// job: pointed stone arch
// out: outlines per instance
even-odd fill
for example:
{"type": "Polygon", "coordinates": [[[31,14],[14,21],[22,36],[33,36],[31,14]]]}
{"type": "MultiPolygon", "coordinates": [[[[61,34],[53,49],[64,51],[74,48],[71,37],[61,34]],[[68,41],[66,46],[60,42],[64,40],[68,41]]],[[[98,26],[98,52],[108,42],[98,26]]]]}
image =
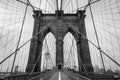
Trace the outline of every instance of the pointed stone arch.
{"type": "Polygon", "coordinates": [[[77,48],[76,42],[77,44],[77,42],[74,36],[76,36],[72,34],[71,31],[68,30],[68,31],[64,37],[63,41],[64,43],[64,47],[63,51],[64,57],[64,67],[73,69],[77,71],[78,71],[78,67],[79,67],[78,63],[78,59],[77,55],[78,57],[77,48]],[[75,65],[76,67],[77,68],[74,67],[75,65]],[[68,43],[68,41],[69,41],[69,42],[68,43]]]}
{"type": "Polygon", "coordinates": [[[45,66],[48,65],[44,63],[46,63],[45,58],[45,54],[48,53],[50,54],[49,58],[50,57],[49,59],[52,65],[50,65],[50,66],[49,70],[51,67],[51,70],[53,65],[54,68],[55,64],[56,59],[55,61],[56,53],[56,44],[55,46],[56,39],[53,33],[49,30],[47,31],[45,31],[44,34],[43,44],[42,48],[42,52],[41,65],[41,71],[44,71],[43,67],[44,69],[44,64],[45,66]]]}

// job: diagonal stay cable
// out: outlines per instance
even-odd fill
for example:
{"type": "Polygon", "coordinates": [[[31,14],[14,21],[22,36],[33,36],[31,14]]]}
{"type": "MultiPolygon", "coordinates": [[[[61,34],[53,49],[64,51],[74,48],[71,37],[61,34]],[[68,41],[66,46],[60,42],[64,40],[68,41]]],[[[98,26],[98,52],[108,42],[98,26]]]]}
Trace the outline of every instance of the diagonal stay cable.
{"type": "Polygon", "coordinates": [[[47,53],[49,53],[50,54],[50,58],[52,62],[53,66],[54,64],[51,56],[50,51],[47,40],[46,41],[46,37],[45,40],[47,47],[47,53]]]}
{"type": "Polygon", "coordinates": [[[85,6],[84,10],[86,10],[86,9],[90,4],[92,0],[88,0],[88,4],[85,6]]]}
{"type": "Polygon", "coordinates": [[[96,38],[97,44],[99,48],[99,52],[100,54],[103,67],[105,73],[105,66],[103,58],[102,53],[100,49],[101,49],[101,45],[100,45],[98,36],[97,31],[94,20],[92,9],[90,4],[91,0],[88,0],[89,3],[88,4],[89,7],[92,20],[94,30],[96,38]]]}
{"type": "Polygon", "coordinates": [[[69,55],[68,56],[66,64],[67,62],[68,64],[70,56],[72,52],[72,50],[74,43],[74,39],[73,37],[72,43],[70,49],[69,55]]]}
{"type": "Polygon", "coordinates": [[[27,80],[31,80],[31,78],[30,78],[32,74],[33,73],[36,66],[39,61],[39,60],[41,56],[40,53],[39,55],[31,71],[29,74],[29,79],[27,80]]]}
{"type": "Polygon", "coordinates": [[[46,30],[49,26],[50,25],[55,21],[53,21],[51,22],[46,26],[43,28],[30,39],[28,40],[24,43],[16,50],[13,52],[0,62],[0,64],[1,64],[9,58],[14,54],[17,52],[15,51],[18,51],[28,43],[33,39],[36,37],[38,36],[36,35],[39,35],[42,31],[46,30]]]}
{"type": "Polygon", "coordinates": [[[78,32],[78,28],[77,30],[74,25],[73,25],[68,22],[65,22],[70,26],[68,27],[72,27],[70,28],[74,30],[79,34],[85,39],[89,42],[95,47],[99,50],[107,57],[116,64],[120,67],[120,64],[111,57],[105,52],[101,49],[94,43],[90,40],[83,34],[79,31],[78,32]]]}
{"type": "Polygon", "coordinates": [[[52,0],[54,6],[57,11],[56,0],[52,0]]]}
{"type": "Polygon", "coordinates": [[[70,2],[67,2],[64,9],[62,10],[66,10],[71,1],[71,0],[68,1],[70,2]]]}
{"type": "MultiPolygon", "coordinates": [[[[77,80],[91,80],[91,79],[89,79],[88,77],[83,76],[77,73],[72,72],[73,76],[70,76],[76,79],[77,76],[83,79],[77,79],[77,80]],[[75,75],[75,76],[74,76],[75,75]]],[[[67,71],[68,73],[72,71],[67,70],[67,69],[64,69],[64,71],[67,71]]],[[[69,74],[68,74],[69,75],[69,74]]]]}
{"type": "Polygon", "coordinates": [[[49,1],[47,0],[45,1],[48,2],[48,3],[53,10],[54,11],[55,10],[50,2],[50,0],[49,1]]]}
{"type": "MultiPolygon", "coordinates": [[[[78,59],[83,67],[83,69],[84,69],[86,74],[88,75],[88,72],[86,68],[81,59],[80,55],[78,55],[78,59]]],[[[80,66],[79,65],[79,67],[80,67],[80,66]]]]}
{"type": "Polygon", "coordinates": [[[27,0],[27,3],[19,0],[17,0],[17,1],[27,5],[31,6],[34,11],[35,9],[35,8],[42,11],[50,13],[53,13],[48,11],[47,11],[40,8],[32,5],[29,0],[27,0]]]}

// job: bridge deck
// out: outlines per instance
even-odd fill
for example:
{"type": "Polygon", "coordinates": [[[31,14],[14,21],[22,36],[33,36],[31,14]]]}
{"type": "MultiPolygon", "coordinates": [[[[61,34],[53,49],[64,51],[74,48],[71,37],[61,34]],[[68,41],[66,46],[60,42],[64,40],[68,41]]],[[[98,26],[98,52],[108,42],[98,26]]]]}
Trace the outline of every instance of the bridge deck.
{"type": "Polygon", "coordinates": [[[49,80],[71,80],[65,73],[58,71],[60,72],[56,72],[49,80]]]}
{"type": "Polygon", "coordinates": [[[91,80],[83,76],[75,74],[73,72],[68,72],[68,71],[55,71],[53,74],[52,73],[50,75],[46,75],[46,77],[45,76],[40,79],[40,80],[91,80]],[[50,76],[51,75],[51,76],[50,76]],[[48,77],[47,77],[48,76],[48,77]]]}
{"type": "MultiPolygon", "coordinates": [[[[115,78],[111,76],[105,76],[101,75],[103,76],[95,74],[97,75],[95,76],[94,74],[94,77],[90,77],[90,76],[91,75],[88,76],[86,77],[79,74],[77,73],[71,72],[73,71],[63,70],[50,70],[52,71],[41,72],[43,73],[37,72],[33,73],[30,77],[29,74],[29,73],[24,74],[20,75],[13,75],[11,78],[11,80],[114,80],[120,80],[120,77],[116,78],[115,78]],[[91,78],[92,79],[89,79],[90,78],[91,78]],[[89,78],[88,78],[87,77],[89,77],[89,78]]],[[[11,77],[7,77],[4,79],[2,80],[10,80],[9,78],[11,77]]]]}

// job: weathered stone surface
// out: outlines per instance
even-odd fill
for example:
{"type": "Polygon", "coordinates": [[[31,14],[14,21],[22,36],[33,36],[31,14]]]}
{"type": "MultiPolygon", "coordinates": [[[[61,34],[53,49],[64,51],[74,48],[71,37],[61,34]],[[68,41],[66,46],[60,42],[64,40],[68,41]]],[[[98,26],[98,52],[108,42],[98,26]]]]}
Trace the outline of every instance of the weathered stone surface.
{"type": "MultiPolygon", "coordinates": [[[[85,16],[85,12],[84,10],[80,10],[79,12],[78,10],[76,14],[64,14],[63,11],[56,11],[56,14],[42,14],[42,12],[40,11],[34,11],[34,15],[33,16],[35,20],[34,25],[33,36],[38,32],[44,28],[46,27],[44,26],[49,26],[41,32],[38,36],[31,41],[31,45],[30,49],[28,65],[26,71],[29,72],[30,72],[32,65],[35,64],[36,60],[36,58],[37,60],[39,53],[41,57],[42,56],[41,54],[42,50],[42,44],[41,44],[44,38],[47,34],[47,33],[52,32],[56,39],[56,67],[59,64],[63,65],[64,62],[63,57],[63,39],[67,32],[68,32],[72,33],[75,38],[77,42],[77,48],[78,56],[80,56],[80,58],[83,64],[86,68],[89,71],[93,71],[93,68],[91,62],[89,48],[88,41],[86,39],[82,38],[80,34],[76,31],[74,30],[77,29],[78,31],[86,36],[85,24],[84,19],[86,15],[85,16]],[[75,29],[71,28],[69,24],[67,23],[70,23],[75,29]]],[[[41,59],[40,57],[40,61],[39,62],[36,66],[35,70],[34,70],[35,72],[40,71],[41,59]]],[[[83,66],[82,68],[81,63],[79,60],[79,69],[80,71],[84,71],[83,66]]]]}

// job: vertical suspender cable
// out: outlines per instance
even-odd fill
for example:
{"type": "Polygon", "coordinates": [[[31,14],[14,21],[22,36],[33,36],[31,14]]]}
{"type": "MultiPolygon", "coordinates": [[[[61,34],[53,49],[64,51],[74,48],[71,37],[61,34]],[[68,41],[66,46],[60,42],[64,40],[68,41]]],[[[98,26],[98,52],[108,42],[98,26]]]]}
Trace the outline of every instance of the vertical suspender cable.
{"type": "MultiPolygon", "coordinates": [[[[105,29],[105,24],[103,24],[104,36],[105,34],[104,38],[107,39],[105,29]]],[[[103,4],[105,9],[105,17],[107,18],[106,10],[106,6],[104,5],[106,5],[105,0],[104,1],[103,3],[105,4],[103,4]]],[[[109,64],[108,69],[110,66],[110,70],[112,70],[111,67],[111,63],[109,58],[109,62],[108,60],[109,64]]],[[[104,23],[103,19],[104,21],[104,19],[103,15],[104,16],[103,14],[102,19],[102,23],[104,23]]],[[[106,46],[108,46],[107,41],[108,40],[105,40],[106,46]]],[[[110,53],[108,49],[109,48],[106,49],[108,53],[110,53]]],[[[100,9],[101,11],[103,10],[101,9],[100,9]]],[[[102,11],[101,14],[102,16],[102,11]]]]}
{"type": "Polygon", "coordinates": [[[39,8],[41,8],[41,4],[42,0],[40,0],[39,4],[39,8]]]}
{"type": "MultiPolygon", "coordinates": [[[[119,43],[118,35],[117,31],[115,27],[115,23],[114,18],[112,6],[111,4],[112,4],[110,0],[109,0],[110,10],[111,16],[113,20],[112,23],[113,21],[113,25],[116,37],[118,45],[119,50],[120,50],[119,43]]],[[[116,57],[115,59],[116,56],[114,52],[114,47],[113,50],[114,59],[116,62],[116,57]]],[[[117,71],[118,69],[117,64],[116,66],[117,71]]],[[[111,40],[112,44],[114,43],[112,42],[111,40]]],[[[113,47],[113,46],[112,45],[112,47],[113,47]]]]}
{"type": "Polygon", "coordinates": [[[23,28],[26,16],[28,7],[28,5],[26,3],[26,7],[23,20],[21,29],[18,41],[15,54],[12,65],[12,67],[10,75],[10,80],[11,78],[14,67],[17,54],[20,42],[23,30],[23,28]]]}
{"type": "Polygon", "coordinates": [[[58,9],[59,11],[58,4],[58,0],[56,0],[57,11],[58,9]]]}
{"type": "Polygon", "coordinates": [[[76,0],[77,9],[78,11],[78,0],[76,0]]]}
{"type": "Polygon", "coordinates": [[[56,4],[56,0],[52,0],[54,5],[55,9],[57,9],[56,4]]]}
{"type": "Polygon", "coordinates": [[[73,5],[72,0],[71,1],[71,9],[72,7],[71,11],[73,11],[73,5]]]}
{"type": "Polygon", "coordinates": [[[96,39],[97,39],[97,43],[99,48],[99,51],[101,58],[104,71],[105,73],[105,67],[102,54],[100,45],[98,37],[96,28],[93,16],[92,10],[90,5],[90,1],[88,0],[89,3],[88,3],[91,15],[92,20],[95,33],[96,39]]]}
{"type": "Polygon", "coordinates": [[[60,10],[62,10],[63,0],[61,0],[61,3],[60,10]]]}

